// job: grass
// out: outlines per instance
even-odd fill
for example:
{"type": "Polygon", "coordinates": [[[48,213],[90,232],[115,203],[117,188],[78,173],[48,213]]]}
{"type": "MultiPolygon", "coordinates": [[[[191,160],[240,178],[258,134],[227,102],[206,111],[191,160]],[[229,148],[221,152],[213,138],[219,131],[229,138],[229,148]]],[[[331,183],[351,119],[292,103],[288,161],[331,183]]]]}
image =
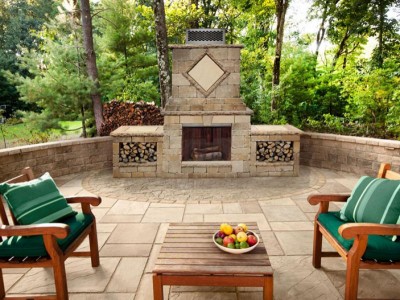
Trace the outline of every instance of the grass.
{"type": "Polygon", "coordinates": [[[45,133],[37,131],[33,132],[29,129],[27,125],[23,123],[13,125],[9,124],[0,124],[0,148],[4,148],[24,144],[31,144],[40,142],[44,142],[48,140],[54,140],[67,137],[77,137],[82,133],[81,125],[81,121],[60,121],[60,125],[62,129],[54,129],[49,132],[51,133],[45,133]]]}

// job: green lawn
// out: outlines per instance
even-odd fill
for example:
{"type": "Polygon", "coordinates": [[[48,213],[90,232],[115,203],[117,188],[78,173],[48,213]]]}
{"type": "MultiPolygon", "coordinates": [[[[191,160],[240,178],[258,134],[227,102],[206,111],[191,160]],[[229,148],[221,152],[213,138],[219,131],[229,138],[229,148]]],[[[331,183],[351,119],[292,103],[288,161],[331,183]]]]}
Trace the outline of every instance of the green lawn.
{"type": "Polygon", "coordinates": [[[79,137],[82,131],[81,126],[82,125],[80,121],[60,121],[60,125],[63,130],[55,129],[51,131],[50,135],[41,133],[37,131],[33,133],[28,128],[26,124],[22,123],[13,125],[7,124],[1,124],[0,131],[0,148],[10,147],[11,146],[25,144],[31,144],[37,142],[43,142],[47,140],[56,140],[61,138],[70,137],[79,137]]]}

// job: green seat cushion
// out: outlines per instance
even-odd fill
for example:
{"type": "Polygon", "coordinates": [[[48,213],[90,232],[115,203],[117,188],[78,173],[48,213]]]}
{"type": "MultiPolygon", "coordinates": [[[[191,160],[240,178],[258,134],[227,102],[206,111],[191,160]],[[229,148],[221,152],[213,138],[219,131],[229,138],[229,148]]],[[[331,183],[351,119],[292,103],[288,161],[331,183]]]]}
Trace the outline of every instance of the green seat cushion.
{"type": "MultiPolygon", "coordinates": [[[[343,221],[362,222],[382,224],[400,224],[400,180],[393,180],[363,176],[360,179],[353,190],[351,195],[346,203],[341,210],[340,216],[343,221]]],[[[395,236],[392,241],[396,240],[395,236]]]]}
{"type": "Polygon", "coordinates": [[[36,224],[54,222],[76,214],[66,200],[60,193],[54,181],[48,173],[46,173],[39,178],[25,182],[12,184],[4,183],[0,184],[0,192],[8,203],[10,209],[16,218],[18,224],[23,225],[36,224]]]}
{"type": "MultiPolygon", "coordinates": [[[[28,237],[14,236],[6,239],[0,243],[0,257],[9,257],[13,256],[18,257],[29,257],[46,256],[48,255],[44,245],[43,238],[42,236],[32,236],[28,237]]],[[[78,213],[78,214],[63,220],[59,223],[63,223],[69,225],[70,229],[69,235],[64,239],[56,239],[61,249],[65,251],[72,242],[92,223],[93,219],[92,215],[88,214],[78,213]]]]}
{"type": "MultiPolygon", "coordinates": [[[[385,237],[384,236],[370,235],[368,241],[366,252],[364,254],[363,259],[368,260],[375,260],[383,262],[386,261],[400,261],[400,241],[393,242],[385,237]]],[[[346,222],[340,219],[340,212],[327,212],[319,215],[318,219],[321,224],[347,251],[353,246],[354,239],[345,239],[339,234],[338,230],[341,225],[351,222],[346,222]]]]}

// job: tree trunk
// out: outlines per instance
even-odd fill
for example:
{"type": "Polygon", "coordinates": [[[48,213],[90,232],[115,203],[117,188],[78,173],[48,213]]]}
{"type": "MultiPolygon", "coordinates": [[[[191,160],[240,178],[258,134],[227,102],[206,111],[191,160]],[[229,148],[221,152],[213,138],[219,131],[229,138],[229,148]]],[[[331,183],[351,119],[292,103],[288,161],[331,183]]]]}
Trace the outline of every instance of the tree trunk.
{"type": "Polygon", "coordinates": [[[155,19],[156,39],[157,56],[158,60],[159,74],[160,87],[161,101],[161,107],[165,107],[165,105],[171,93],[170,81],[169,66],[168,48],[167,31],[165,17],[165,13],[164,4],[163,0],[154,0],[153,7],[154,15],[155,19]]]}
{"type": "Polygon", "coordinates": [[[347,47],[347,41],[350,37],[350,33],[349,28],[347,28],[345,34],[342,39],[339,45],[339,47],[335,54],[333,58],[332,65],[332,71],[336,66],[337,62],[339,58],[345,51],[347,47]]]}
{"type": "Polygon", "coordinates": [[[273,69],[272,93],[271,102],[271,111],[275,111],[277,107],[277,103],[279,99],[279,95],[278,95],[277,91],[280,81],[280,62],[283,42],[284,30],[285,17],[289,3],[289,0],[275,0],[276,8],[277,25],[276,42],[275,55],[273,69]]]}
{"type": "Polygon", "coordinates": [[[326,30],[325,25],[325,24],[327,17],[328,5],[329,1],[326,1],[323,12],[322,17],[322,18],[319,29],[318,30],[316,40],[316,49],[315,54],[316,60],[318,60],[319,50],[325,35],[326,30]]]}
{"type": "Polygon", "coordinates": [[[101,96],[99,90],[100,87],[98,77],[98,72],[96,63],[96,59],[93,42],[92,24],[92,20],[90,10],[90,5],[89,0],[80,0],[81,8],[81,14],[83,33],[84,44],[86,55],[86,59],[87,71],[89,76],[94,83],[95,87],[91,94],[94,116],[96,125],[97,135],[100,135],[101,126],[104,122],[102,107],[101,96]]]}
{"type": "Polygon", "coordinates": [[[378,47],[377,64],[379,68],[382,68],[384,59],[383,48],[383,37],[385,18],[385,4],[381,1],[379,4],[379,22],[378,41],[378,47]]]}

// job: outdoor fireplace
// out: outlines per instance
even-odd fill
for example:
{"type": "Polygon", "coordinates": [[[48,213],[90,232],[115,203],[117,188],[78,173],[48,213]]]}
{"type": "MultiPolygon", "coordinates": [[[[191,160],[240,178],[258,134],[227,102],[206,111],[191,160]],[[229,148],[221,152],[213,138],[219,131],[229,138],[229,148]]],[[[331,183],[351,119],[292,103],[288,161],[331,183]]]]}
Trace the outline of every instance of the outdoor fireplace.
{"type": "Polygon", "coordinates": [[[164,126],[123,126],[111,134],[115,137],[114,150],[114,177],[151,177],[160,176],[170,178],[213,178],[263,176],[297,176],[299,167],[300,137],[301,131],[289,125],[251,125],[250,119],[253,112],[245,104],[240,96],[240,65],[242,45],[225,44],[224,30],[201,29],[188,31],[187,44],[181,45],[169,45],[172,52],[172,88],[171,95],[161,113],[164,117],[164,126]]]}
{"type": "Polygon", "coordinates": [[[217,161],[221,160],[228,161],[231,159],[231,125],[226,126],[205,126],[197,127],[199,126],[190,127],[192,126],[182,128],[182,161],[217,161]]]}

